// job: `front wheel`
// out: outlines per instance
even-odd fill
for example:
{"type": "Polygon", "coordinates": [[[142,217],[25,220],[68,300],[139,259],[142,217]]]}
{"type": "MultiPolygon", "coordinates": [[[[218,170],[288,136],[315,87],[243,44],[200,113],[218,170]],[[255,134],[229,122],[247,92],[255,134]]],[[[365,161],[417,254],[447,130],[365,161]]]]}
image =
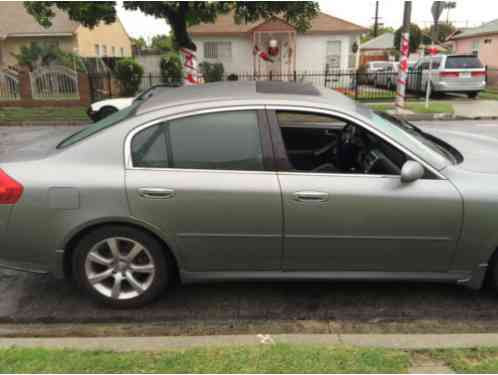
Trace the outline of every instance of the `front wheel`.
{"type": "Polygon", "coordinates": [[[467,94],[470,99],[476,99],[478,97],[479,93],[480,92],[471,92],[467,94]]]}
{"type": "Polygon", "coordinates": [[[114,107],[108,106],[101,108],[97,113],[95,117],[95,121],[99,121],[113,114],[118,111],[118,109],[114,107]]]}
{"type": "Polygon", "coordinates": [[[110,226],[97,229],[84,236],[76,246],[73,259],[73,273],[79,286],[97,301],[113,306],[123,308],[138,307],[153,301],[167,287],[170,276],[172,264],[167,258],[163,246],[156,239],[145,232],[134,228],[123,226],[110,226]]]}

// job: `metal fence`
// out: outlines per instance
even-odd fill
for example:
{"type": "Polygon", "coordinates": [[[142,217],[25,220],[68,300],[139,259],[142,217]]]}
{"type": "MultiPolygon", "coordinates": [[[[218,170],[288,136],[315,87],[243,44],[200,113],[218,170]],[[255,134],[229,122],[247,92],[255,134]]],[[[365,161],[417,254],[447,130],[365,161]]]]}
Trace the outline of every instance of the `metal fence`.
{"type": "Polygon", "coordinates": [[[78,76],[77,72],[62,66],[54,66],[52,67],[44,68],[39,68],[30,73],[31,86],[33,98],[36,99],[75,99],[79,98],[78,76]]]}
{"type": "MultiPolygon", "coordinates": [[[[271,72],[263,74],[244,72],[225,74],[221,79],[225,81],[286,81],[310,83],[318,87],[332,89],[342,93],[358,101],[392,101],[396,96],[398,73],[390,71],[382,71],[374,73],[368,73],[363,70],[350,70],[331,70],[319,72],[306,71],[302,72],[281,73],[277,74],[271,72]]],[[[93,101],[113,96],[119,96],[119,85],[114,84],[110,74],[90,75],[90,84],[93,101]]],[[[409,71],[407,78],[407,98],[413,98],[425,95],[421,71],[409,71]]],[[[162,77],[158,74],[148,73],[143,78],[139,89],[143,90],[162,83],[162,77]]],[[[498,71],[488,69],[488,82],[498,82],[498,71]]]]}
{"type": "Polygon", "coordinates": [[[17,74],[15,71],[7,70],[0,70],[0,100],[16,100],[20,99],[19,84],[19,79],[17,74]]]}

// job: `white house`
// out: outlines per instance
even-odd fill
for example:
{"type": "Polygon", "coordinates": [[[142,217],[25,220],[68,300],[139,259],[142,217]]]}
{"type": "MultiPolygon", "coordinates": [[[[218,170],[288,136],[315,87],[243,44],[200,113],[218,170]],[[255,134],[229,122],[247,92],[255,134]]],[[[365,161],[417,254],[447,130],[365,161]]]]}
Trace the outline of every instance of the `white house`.
{"type": "Polygon", "coordinates": [[[276,74],[293,74],[294,70],[299,73],[308,72],[323,73],[327,65],[331,69],[342,69],[355,68],[358,63],[358,55],[353,52],[360,43],[359,36],[368,30],[360,26],[324,13],[321,13],[311,21],[311,28],[303,33],[299,32],[291,25],[284,20],[276,17],[270,20],[264,20],[254,23],[247,23],[235,24],[232,13],[218,17],[215,23],[209,23],[196,25],[189,28],[191,34],[197,49],[198,61],[219,62],[224,64],[225,73],[276,74]],[[264,61],[253,52],[257,49],[269,55],[273,62],[264,61]]]}

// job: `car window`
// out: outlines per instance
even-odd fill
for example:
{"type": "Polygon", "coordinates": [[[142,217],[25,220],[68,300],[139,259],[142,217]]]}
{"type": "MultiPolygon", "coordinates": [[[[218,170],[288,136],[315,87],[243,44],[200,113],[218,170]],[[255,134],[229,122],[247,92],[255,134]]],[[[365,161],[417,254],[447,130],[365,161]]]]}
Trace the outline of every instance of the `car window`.
{"type": "Polygon", "coordinates": [[[262,146],[256,111],[239,111],[237,112],[226,112],[193,116],[170,121],[169,126],[169,142],[171,149],[171,157],[170,164],[172,168],[193,169],[240,170],[264,170],[262,146]]]}
{"type": "Polygon", "coordinates": [[[264,170],[262,146],[258,124],[257,113],[253,111],[237,111],[191,116],[152,126],[135,135],[131,145],[133,167],[224,170],[244,170],[255,171],[264,170]]]}
{"type": "Polygon", "coordinates": [[[134,167],[155,168],[169,168],[169,161],[167,153],[167,147],[166,130],[165,125],[162,123],[157,125],[149,127],[135,135],[131,144],[131,150],[134,167]]]}
{"type": "Polygon", "coordinates": [[[446,69],[473,69],[482,68],[483,66],[479,59],[474,56],[449,56],[446,61],[446,69]]]}
{"type": "Polygon", "coordinates": [[[71,135],[58,144],[56,148],[61,149],[70,146],[79,142],[103,130],[111,127],[117,124],[130,117],[132,117],[138,104],[134,104],[114,113],[95,123],[87,126],[83,129],[71,135]]]}

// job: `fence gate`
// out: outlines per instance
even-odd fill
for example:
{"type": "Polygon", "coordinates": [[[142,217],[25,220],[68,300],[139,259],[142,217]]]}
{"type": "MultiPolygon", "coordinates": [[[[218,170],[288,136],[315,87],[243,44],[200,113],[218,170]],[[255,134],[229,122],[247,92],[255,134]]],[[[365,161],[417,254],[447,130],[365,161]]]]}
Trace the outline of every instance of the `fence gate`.
{"type": "Polygon", "coordinates": [[[32,93],[34,99],[79,99],[78,73],[68,68],[61,66],[53,66],[46,68],[42,67],[37,69],[30,73],[32,93]]]}
{"type": "Polygon", "coordinates": [[[19,85],[19,79],[17,74],[15,71],[7,70],[0,70],[0,100],[16,100],[20,98],[19,85]]]}

